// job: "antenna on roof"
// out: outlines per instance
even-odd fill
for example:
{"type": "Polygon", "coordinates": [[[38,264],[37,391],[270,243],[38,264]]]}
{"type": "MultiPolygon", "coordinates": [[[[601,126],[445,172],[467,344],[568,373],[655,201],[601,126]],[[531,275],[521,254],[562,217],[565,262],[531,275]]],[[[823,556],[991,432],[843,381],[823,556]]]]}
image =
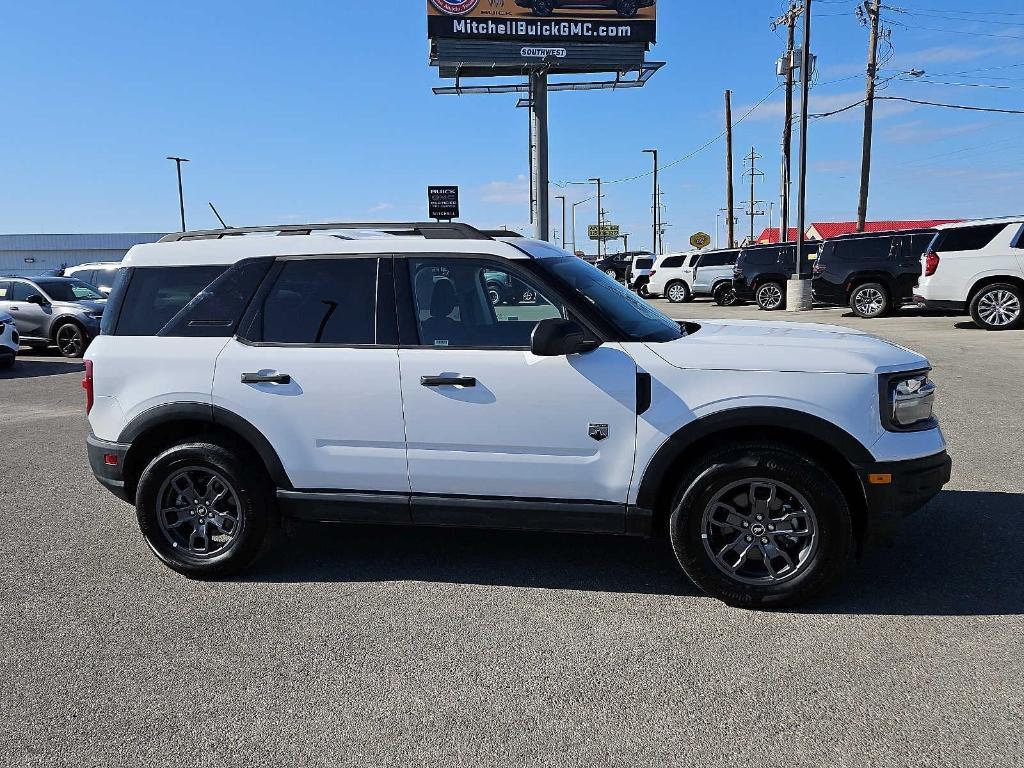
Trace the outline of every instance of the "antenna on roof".
{"type": "Polygon", "coordinates": [[[209,206],[224,229],[229,229],[232,228],[228,226],[220,215],[213,203],[210,200],[209,206]]]}

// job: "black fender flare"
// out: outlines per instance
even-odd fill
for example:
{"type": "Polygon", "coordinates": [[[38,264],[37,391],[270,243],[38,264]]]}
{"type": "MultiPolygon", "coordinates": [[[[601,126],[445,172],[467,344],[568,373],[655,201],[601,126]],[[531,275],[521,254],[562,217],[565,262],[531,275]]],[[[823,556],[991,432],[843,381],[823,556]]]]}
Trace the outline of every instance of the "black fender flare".
{"type": "Polygon", "coordinates": [[[117,439],[117,443],[130,444],[149,431],[161,425],[177,421],[195,421],[223,427],[236,434],[245,441],[257,452],[277,488],[289,490],[293,488],[278,454],[269,441],[258,428],[242,417],[224,408],[210,404],[194,402],[160,404],[138,415],[125,426],[117,439]]]}
{"type": "Polygon", "coordinates": [[[700,441],[722,431],[746,427],[775,427],[789,433],[802,433],[818,442],[827,444],[843,455],[852,467],[871,464],[876,460],[865,446],[848,432],[820,417],[791,409],[771,406],[752,406],[725,410],[702,417],[680,428],[656,451],[644,470],[638,491],[636,506],[653,510],[658,500],[658,495],[664,476],[686,452],[700,441]]]}
{"type": "Polygon", "coordinates": [[[86,325],[81,318],[71,313],[67,313],[56,316],[50,320],[49,331],[48,335],[50,340],[55,343],[57,329],[70,321],[79,327],[87,340],[92,338],[94,334],[91,333],[86,325]]]}

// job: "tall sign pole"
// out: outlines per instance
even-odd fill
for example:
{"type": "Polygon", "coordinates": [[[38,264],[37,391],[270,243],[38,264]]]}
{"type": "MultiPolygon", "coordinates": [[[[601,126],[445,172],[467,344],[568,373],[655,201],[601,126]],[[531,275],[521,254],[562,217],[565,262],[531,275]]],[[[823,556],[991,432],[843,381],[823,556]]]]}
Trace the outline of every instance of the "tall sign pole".
{"type": "Polygon", "coordinates": [[[787,290],[788,310],[801,311],[811,308],[810,282],[803,279],[805,256],[806,203],[807,193],[806,184],[807,178],[809,91],[811,75],[811,0],[804,0],[803,21],[803,43],[801,69],[801,110],[800,133],[799,186],[796,258],[795,272],[787,290]]]}
{"type": "Polygon", "coordinates": [[[532,69],[529,76],[530,86],[530,110],[532,145],[531,158],[531,170],[533,194],[533,206],[532,217],[535,229],[534,234],[537,239],[547,241],[550,235],[549,188],[548,108],[548,77],[546,69],[532,69]]]}
{"type": "Polygon", "coordinates": [[[725,94],[726,124],[726,156],[727,194],[727,224],[728,248],[735,248],[735,237],[733,212],[734,208],[733,173],[732,126],[731,91],[726,89],[725,94]]]}

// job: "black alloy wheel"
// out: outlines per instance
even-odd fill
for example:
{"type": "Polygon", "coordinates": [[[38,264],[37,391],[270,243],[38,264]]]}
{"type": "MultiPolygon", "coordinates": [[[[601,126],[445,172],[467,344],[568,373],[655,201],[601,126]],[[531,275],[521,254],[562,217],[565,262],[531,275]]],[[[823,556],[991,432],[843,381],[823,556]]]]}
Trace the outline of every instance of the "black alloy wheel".
{"type": "Polygon", "coordinates": [[[85,352],[86,344],[86,339],[84,331],[76,324],[72,322],[68,322],[61,325],[57,330],[55,336],[55,341],[59,350],[64,357],[71,358],[81,358],[85,352]]]}

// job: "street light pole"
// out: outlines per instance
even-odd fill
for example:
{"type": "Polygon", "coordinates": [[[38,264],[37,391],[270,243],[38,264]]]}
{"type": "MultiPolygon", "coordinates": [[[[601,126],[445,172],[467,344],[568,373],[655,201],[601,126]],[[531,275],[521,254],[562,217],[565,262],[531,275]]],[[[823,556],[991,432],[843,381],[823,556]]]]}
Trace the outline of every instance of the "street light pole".
{"type": "Polygon", "coordinates": [[[576,210],[577,206],[584,204],[587,200],[575,202],[571,206],[571,215],[572,235],[573,253],[575,254],[578,250],[577,239],[576,216],[576,210]]]}
{"type": "Polygon", "coordinates": [[[653,225],[652,254],[658,255],[659,251],[660,210],[659,167],[658,156],[658,149],[646,149],[642,151],[653,156],[654,171],[653,178],[653,202],[652,206],[653,214],[653,225]]]}
{"type": "Polygon", "coordinates": [[[168,156],[166,159],[174,161],[176,165],[178,186],[181,228],[182,233],[186,231],[185,216],[181,167],[182,162],[190,162],[185,158],[174,156],[168,156]]]}
{"type": "Polygon", "coordinates": [[[566,228],[566,195],[560,195],[555,198],[561,200],[562,226],[561,231],[561,246],[564,251],[566,242],[565,232],[566,228]]]}
{"type": "Polygon", "coordinates": [[[603,257],[606,252],[603,227],[603,218],[602,189],[602,180],[599,176],[588,179],[589,183],[596,183],[597,189],[597,212],[598,238],[598,256],[603,257]]]}

